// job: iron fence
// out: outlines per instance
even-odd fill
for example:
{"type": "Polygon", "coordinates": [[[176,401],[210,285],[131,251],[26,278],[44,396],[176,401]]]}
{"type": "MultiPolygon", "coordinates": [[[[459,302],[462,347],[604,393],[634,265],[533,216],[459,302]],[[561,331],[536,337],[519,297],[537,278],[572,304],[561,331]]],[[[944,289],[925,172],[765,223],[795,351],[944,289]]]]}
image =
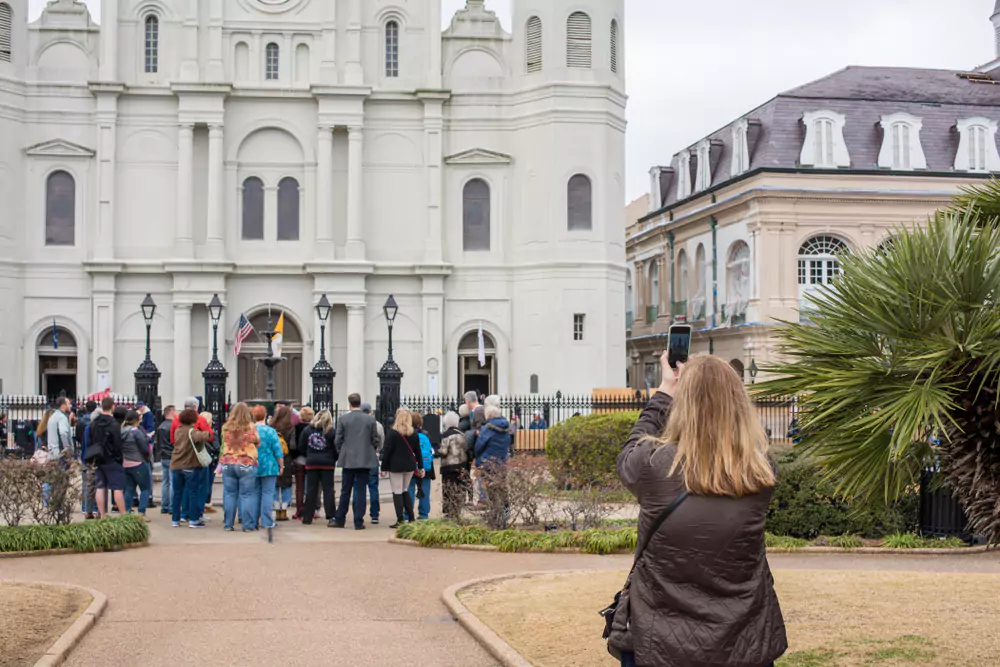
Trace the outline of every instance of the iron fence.
{"type": "Polygon", "coordinates": [[[967,517],[961,506],[948,489],[935,479],[936,471],[932,468],[928,468],[921,474],[919,500],[919,532],[925,536],[944,537],[958,537],[971,543],[972,538],[967,517]]]}
{"type": "MultiPolygon", "coordinates": [[[[0,395],[0,456],[19,457],[32,456],[35,448],[35,432],[46,411],[54,407],[55,399],[42,395],[0,395]]],[[[122,405],[130,409],[134,408],[139,399],[135,395],[110,394],[117,405],[122,405]]],[[[72,412],[75,416],[82,415],[89,396],[70,397],[72,412]]]]}

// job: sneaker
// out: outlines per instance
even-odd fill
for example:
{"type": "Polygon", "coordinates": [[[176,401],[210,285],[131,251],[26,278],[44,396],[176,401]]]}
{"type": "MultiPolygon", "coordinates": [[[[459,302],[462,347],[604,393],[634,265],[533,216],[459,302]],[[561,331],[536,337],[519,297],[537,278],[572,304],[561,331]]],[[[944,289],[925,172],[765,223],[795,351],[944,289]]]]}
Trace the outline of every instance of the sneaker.
{"type": "Polygon", "coordinates": [[[172,527],[176,528],[181,526],[181,523],[179,522],[174,522],[172,521],[171,523],[172,527]]]}
{"type": "Polygon", "coordinates": [[[191,522],[188,527],[194,529],[204,528],[206,527],[205,523],[199,521],[197,522],[191,522]]]}
{"type": "Polygon", "coordinates": [[[335,519],[331,519],[328,523],[328,527],[342,529],[346,527],[346,522],[339,522],[335,519]]]}
{"type": "Polygon", "coordinates": [[[188,519],[182,517],[180,521],[183,523],[188,523],[188,519]]]}
{"type": "Polygon", "coordinates": [[[365,530],[366,528],[365,524],[360,526],[355,526],[355,530],[365,530]]]}
{"type": "Polygon", "coordinates": [[[226,527],[224,527],[224,531],[227,532],[234,532],[234,527],[230,526],[226,527]]]}
{"type": "Polygon", "coordinates": [[[160,513],[163,514],[172,514],[172,511],[168,508],[166,509],[161,509],[160,513]]]}
{"type": "Polygon", "coordinates": [[[392,529],[394,530],[399,528],[401,524],[401,522],[397,521],[397,522],[391,525],[390,524],[390,529],[392,529]]]}
{"type": "Polygon", "coordinates": [[[375,525],[379,524],[379,520],[376,516],[375,518],[371,518],[371,523],[375,525]]]}

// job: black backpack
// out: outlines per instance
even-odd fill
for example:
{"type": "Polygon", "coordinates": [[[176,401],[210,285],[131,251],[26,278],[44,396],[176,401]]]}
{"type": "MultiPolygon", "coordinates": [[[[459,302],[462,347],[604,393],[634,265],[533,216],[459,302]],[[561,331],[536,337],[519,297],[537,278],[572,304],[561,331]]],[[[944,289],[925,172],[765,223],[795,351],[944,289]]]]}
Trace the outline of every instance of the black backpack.
{"type": "Polygon", "coordinates": [[[109,443],[109,439],[113,440],[112,436],[103,420],[97,421],[92,420],[88,428],[90,429],[90,438],[85,452],[84,461],[88,463],[99,465],[103,463],[109,454],[109,445],[113,449],[113,442],[109,443]]]}

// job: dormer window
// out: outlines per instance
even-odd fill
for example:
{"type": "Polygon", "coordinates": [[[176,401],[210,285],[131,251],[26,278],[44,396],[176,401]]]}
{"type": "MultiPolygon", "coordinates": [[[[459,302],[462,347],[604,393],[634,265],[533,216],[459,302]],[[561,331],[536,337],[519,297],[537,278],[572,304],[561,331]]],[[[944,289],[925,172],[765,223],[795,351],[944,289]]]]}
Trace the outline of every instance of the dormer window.
{"type": "Polygon", "coordinates": [[[732,150],[731,177],[734,178],[748,171],[750,166],[748,134],[749,124],[748,120],[744,118],[737,121],[732,128],[732,150]]]}
{"type": "Polygon", "coordinates": [[[983,172],[991,172],[1000,171],[1000,156],[996,143],[997,122],[983,117],[977,117],[961,120],[957,124],[957,128],[960,134],[960,141],[954,167],[956,171],[983,172]]]}
{"type": "Polygon", "coordinates": [[[695,191],[699,192],[712,186],[711,144],[707,139],[699,143],[697,147],[697,174],[695,187],[695,191]]]}
{"type": "Polygon", "coordinates": [[[813,111],[803,114],[803,122],[806,127],[806,135],[800,157],[800,165],[831,169],[850,166],[850,158],[844,138],[843,131],[847,119],[844,115],[828,110],[813,111]]]}
{"type": "Polygon", "coordinates": [[[685,149],[679,153],[677,158],[678,166],[677,189],[677,200],[681,200],[686,198],[691,195],[691,188],[690,165],[691,155],[689,151],[685,149]]]}
{"type": "Polygon", "coordinates": [[[922,119],[905,113],[899,113],[891,115],[883,116],[880,123],[883,133],[883,141],[878,160],[878,167],[895,170],[927,169],[926,161],[920,139],[920,134],[922,127],[922,119]]]}

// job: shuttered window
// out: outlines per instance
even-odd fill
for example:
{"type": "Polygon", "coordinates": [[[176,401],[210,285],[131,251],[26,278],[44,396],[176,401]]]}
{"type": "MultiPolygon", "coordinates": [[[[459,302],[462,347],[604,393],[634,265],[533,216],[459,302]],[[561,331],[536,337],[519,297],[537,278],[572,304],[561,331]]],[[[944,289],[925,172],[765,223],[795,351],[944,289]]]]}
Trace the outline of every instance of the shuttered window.
{"type": "Polygon", "coordinates": [[[541,71],[543,67],[543,48],[542,25],[541,18],[534,16],[528,20],[526,31],[526,69],[527,73],[533,73],[541,71]]]}
{"type": "Polygon", "coordinates": [[[277,240],[282,241],[299,241],[300,211],[300,191],[298,181],[291,177],[286,177],[279,182],[278,195],[278,207],[277,240]]]}
{"type": "Polygon", "coordinates": [[[9,4],[0,2],[0,61],[5,62],[12,62],[12,10],[9,4]]]}
{"type": "Polygon", "coordinates": [[[567,67],[576,68],[590,69],[592,65],[592,26],[590,16],[583,12],[576,12],[569,16],[567,24],[567,67]]]}
{"type": "Polygon", "coordinates": [[[46,228],[46,246],[73,246],[75,241],[75,180],[70,174],[64,171],[55,171],[48,177],[46,191],[46,212],[45,216],[46,228]]]}
{"type": "Polygon", "coordinates": [[[264,240],[264,192],[263,183],[258,177],[249,177],[243,183],[242,240],[264,240]]]}
{"type": "Polygon", "coordinates": [[[618,73],[618,37],[619,28],[617,20],[612,20],[611,24],[610,45],[610,66],[612,73],[618,73]]]}

